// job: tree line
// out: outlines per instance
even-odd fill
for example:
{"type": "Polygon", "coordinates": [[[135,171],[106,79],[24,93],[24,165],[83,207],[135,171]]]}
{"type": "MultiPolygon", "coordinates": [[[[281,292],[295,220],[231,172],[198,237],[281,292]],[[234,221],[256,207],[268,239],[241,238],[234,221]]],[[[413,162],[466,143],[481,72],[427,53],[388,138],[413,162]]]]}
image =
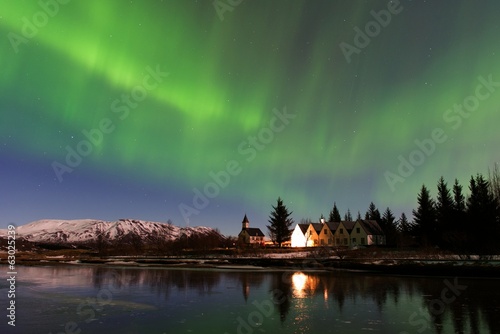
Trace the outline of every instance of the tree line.
{"type": "MultiPolygon", "coordinates": [[[[417,196],[417,208],[412,211],[414,221],[409,221],[404,212],[398,220],[388,206],[382,214],[372,201],[365,214],[364,219],[377,221],[386,236],[387,247],[434,247],[455,252],[461,254],[496,254],[500,249],[497,245],[500,238],[500,171],[497,164],[494,169],[489,171],[487,178],[480,174],[471,177],[468,186],[469,192],[468,197],[464,195],[463,187],[456,178],[450,187],[443,177],[437,181],[437,197],[433,199],[425,183],[421,188],[417,196]]],[[[268,230],[272,241],[276,242],[280,247],[283,242],[290,240],[293,222],[291,217],[292,212],[284,205],[282,199],[278,198],[277,205],[273,207],[269,220],[268,230]]],[[[343,219],[334,201],[333,207],[327,219],[321,214],[321,219],[330,222],[339,222],[343,219]]],[[[344,221],[353,221],[349,208],[343,217],[344,221]]],[[[312,223],[311,219],[302,219],[300,223],[312,223]]],[[[359,210],[356,219],[362,219],[359,210]]]]}
{"type": "Polygon", "coordinates": [[[418,205],[417,209],[413,210],[414,222],[410,224],[407,232],[415,238],[420,245],[437,247],[467,254],[494,254],[498,252],[498,239],[500,235],[500,175],[497,166],[492,174],[490,171],[489,180],[480,174],[471,177],[469,181],[469,194],[466,199],[463,193],[463,188],[456,178],[451,190],[442,176],[437,182],[437,195],[435,199],[431,197],[428,188],[423,185],[417,197],[418,205]]]}

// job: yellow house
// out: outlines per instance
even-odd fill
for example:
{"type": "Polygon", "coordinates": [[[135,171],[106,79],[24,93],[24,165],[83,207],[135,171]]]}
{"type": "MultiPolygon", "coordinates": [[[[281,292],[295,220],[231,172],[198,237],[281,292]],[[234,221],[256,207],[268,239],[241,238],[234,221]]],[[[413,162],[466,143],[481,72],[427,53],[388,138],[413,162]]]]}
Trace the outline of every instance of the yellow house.
{"type": "Polygon", "coordinates": [[[359,220],[355,222],[355,223],[351,232],[351,246],[362,245],[385,245],[386,242],[384,234],[378,223],[374,220],[359,220]]]}
{"type": "Polygon", "coordinates": [[[350,246],[351,244],[351,239],[350,234],[354,226],[355,222],[349,221],[341,221],[338,226],[334,234],[334,240],[335,238],[334,245],[337,246],[350,246]]]}
{"type": "Polygon", "coordinates": [[[323,225],[321,230],[319,234],[319,245],[322,246],[335,246],[335,240],[334,236],[337,229],[340,223],[336,222],[328,222],[323,224],[321,225],[323,225]]]}
{"type": "Polygon", "coordinates": [[[324,224],[320,223],[310,223],[307,230],[305,234],[306,244],[307,247],[312,247],[319,246],[319,235],[322,229],[324,224]]]}

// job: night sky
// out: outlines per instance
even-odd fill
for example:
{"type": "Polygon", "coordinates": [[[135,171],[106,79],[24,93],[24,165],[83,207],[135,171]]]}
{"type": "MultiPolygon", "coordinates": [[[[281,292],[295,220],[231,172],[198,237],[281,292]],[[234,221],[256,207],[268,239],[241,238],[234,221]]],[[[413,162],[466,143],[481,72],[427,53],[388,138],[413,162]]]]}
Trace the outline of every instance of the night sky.
{"type": "Polygon", "coordinates": [[[302,217],[317,220],[321,214],[327,216],[335,201],[343,216],[349,207],[354,217],[359,210],[363,216],[372,200],[382,212],[388,206],[399,216],[404,211],[410,218],[419,189],[424,182],[435,196],[436,181],[443,175],[450,184],[457,177],[466,189],[471,174],[486,173],[500,158],[500,113],[500,1],[424,1],[256,0],[228,0],[212,1],[164,0],[132,1],[0,0],[0,111],[0,228],[47,218],[71,219],[88,218],[111,220],[130,218],[164,222],[170,219],[178,226],[211,226],[230,236],[238,233],[245,212],[252,226],[263,229],[279,195],[298,223],[302,217]]]}

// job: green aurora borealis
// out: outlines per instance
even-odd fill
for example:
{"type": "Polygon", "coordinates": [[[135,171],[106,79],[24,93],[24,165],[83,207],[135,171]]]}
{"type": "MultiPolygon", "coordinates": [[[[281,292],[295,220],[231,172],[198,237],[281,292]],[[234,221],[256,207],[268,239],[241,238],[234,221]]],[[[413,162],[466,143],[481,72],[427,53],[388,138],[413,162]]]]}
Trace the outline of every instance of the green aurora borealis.
{"type": "Polygon", "coordinates": [[[212,180],[209,174],[224,171],[228,163],[235,160],[241,168],[209,203],[189,218],[189,224],[217,227],[225,234],[237,234],[243,214],[247,213],[253,226],[264,229],[272,205],[280,195],[292,211],[295,221],[327,215],[335,200],[341,211],[365,212],[371,200],[382,210],[388,206],[398,215],[403,211],[410,217],[422,182],[431,188],[433,195],[438,178],[443,175],[450,184],[457,177],[465,187],[471,174],[484,173],[499,159],[500,87],[496,87],[467,117],[460,116],[461,124],[444,119],[445,112],[474,94],[482,78],[500,82],[499,1],[401,1],[399,13],[348,63],[339,45],[343,42],[353,44],[355,30],[374,20],[370,11],[387,10],[387,1],[283,1],[245,0],[219,17],[212,1],[165,0],[133,1],[0,1],[0,25],[1,97],[0,140],[1,173],[0,228],[12,222],[22,224],[41,218],[96,218],[112,220],[125,217],[164,221],[170,217],[177,226],[186,224],[179,211],[180,203],[193,206],[194,189],[202,190],[212,180]],[[435,128],[441,128],[447,136],[412,174],[391,188],[384,174],[388,171],[397,173],[400,155],[407,159],[417,147],[414,141],[428,139],[435,128]],[[103,119],[109,119],[113,127],[71,173],[64,173],[61,183],[53,169],[54,160],[64,165],[68,146],[74,149],[85,137],[81,131],[97,128],[103,119]],[[249,139],[267,129],[277,110],[285,110],[296,117],[264,144],[256,148],[249,139]],[[153,89],[141,90],[137,88],[154,69],[167,73],[153,89]],[[26,17],[31,23],[35,17],[41,23],[36,32],[23,29],[26,17]],[[122,102],[123,96],[147,92],[142,101],[122,102]],[[51,3],[54,16],[36,14],[43,10],[41,3],[51,3]],[[15,47],[11,44],[13,33],[26,39],[15,47]],[[254,156],[241,152],[254,149],[254,156]]]}

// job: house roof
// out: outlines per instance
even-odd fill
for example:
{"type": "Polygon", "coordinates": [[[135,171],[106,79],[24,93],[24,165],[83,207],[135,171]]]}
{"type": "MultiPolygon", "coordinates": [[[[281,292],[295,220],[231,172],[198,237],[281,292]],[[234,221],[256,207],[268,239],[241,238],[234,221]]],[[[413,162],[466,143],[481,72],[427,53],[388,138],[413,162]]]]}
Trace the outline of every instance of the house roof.
{"type": "Polygon", "coordinates": [[[337,229],[340,223],[338,222],[327,222],[326,224],[332,233],[336,233],[335,232],[337,229]]]}
{"type": "Polygon", "coordinates": [[[352,221],[341,221],[341,222],[346,229],[349,233],[351,232],[356,222],[352,221]]]}
{"type": "Polygon", "coordinates": [[[312,223],[309,225],[312,225],[315,231],[319,234],[323,227],[323,224],[321,223],[312,223]]]}
{"type": "Polygon", "coordinates": [[[303,235],[304,234],[306,233],[309,226],[309,224],[299,224],[301,223],[297,224],[297,225],[300,229],[303,235]]]}
{"type": "Polygon", "coordinates": [[[374,220],[359,220],[360,225],[363,227],[368,235],[384,235],[384,233],[378,223],[374,220]]]}
{"type": "Polygon", "coordinates": [[[265,236],[261,230],[259,229],[261,228],[248,228],[244,230],[250,235],[248,236],[259,236],[263,237],[265,236]]]}

